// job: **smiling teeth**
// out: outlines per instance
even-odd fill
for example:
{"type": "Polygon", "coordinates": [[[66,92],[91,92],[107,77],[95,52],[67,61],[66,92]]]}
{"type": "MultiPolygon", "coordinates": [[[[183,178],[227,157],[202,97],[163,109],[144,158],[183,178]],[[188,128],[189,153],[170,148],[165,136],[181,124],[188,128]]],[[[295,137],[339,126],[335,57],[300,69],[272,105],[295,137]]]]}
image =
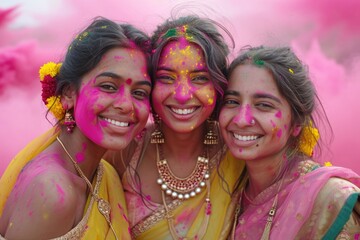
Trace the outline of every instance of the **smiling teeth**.
{"type": "Polygon", "coordinates": [[[257,136],[242,136],[238,134],[235,134],[234,132],[234,137],[239,140],[244,141],[250,141],[255,140],[259,137],[257,136]]]}
{"type": "Polygon", "coordinates": [[[106,118],[104,118],[104,120],[114,125],[122,127],[126,127],[130,125],[129,124],[128,122],[121,122],[114,120],[106,118]]]}
{"type": "Polygon", "coordinates": [[[172,111],[178,114],[183,115],[189,114],[194,112],[195,110],[195,108],[185,109],[179,109],[171,108],[172,111]]]}

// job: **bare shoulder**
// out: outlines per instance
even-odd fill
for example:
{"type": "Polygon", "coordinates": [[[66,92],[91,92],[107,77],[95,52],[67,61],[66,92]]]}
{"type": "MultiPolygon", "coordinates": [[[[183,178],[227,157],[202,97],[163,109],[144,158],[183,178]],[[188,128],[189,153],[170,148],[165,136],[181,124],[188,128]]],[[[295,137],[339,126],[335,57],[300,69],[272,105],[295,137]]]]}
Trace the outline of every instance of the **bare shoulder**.
{"type": "Polygon", "coordinates": [[[76,218],[75,214],[77,206],[77,192],[76,182],[71,173],[64,168],[56,155],[41,154],[27,165],[20,174],[6,204],[0,224],[2,233],[6,238],[13,239],[47,239],[63,235],[73,227],[76,218]]]}

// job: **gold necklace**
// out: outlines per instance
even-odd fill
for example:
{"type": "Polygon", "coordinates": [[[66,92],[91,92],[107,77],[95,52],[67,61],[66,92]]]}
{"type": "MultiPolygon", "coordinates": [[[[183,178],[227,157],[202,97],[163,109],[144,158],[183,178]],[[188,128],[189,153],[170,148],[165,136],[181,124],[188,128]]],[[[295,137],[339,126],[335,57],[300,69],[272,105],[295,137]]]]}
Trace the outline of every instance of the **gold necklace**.
{"type": "MultiPolygon", "coordinates": [[[[211,213],[210,188],[209,161],[207,157],[201,157],[201,161],[198,160],[196,167],[197,168],[201,167],[201,171],[194,170],[190,176],[185,179],[192,179],[193,176],[198,176],[202,179],[194,182],[199,182],[199,186],[194,186],[193,182],[188,185],[192,185],[192,190],[196,189],[194,194],[193,192],[182,188],[184,187],[187,188],[187,184],[182,185],[184,179],[181,178],[177,178],[171,171],[166,163],[161,164],[158,144],[156,145],[157,151],[157,159],[159,175],[161,176],[165,176],[165,171],[169,171],[166,176],[169,176],[169,178],[164,178],[162,185],[167,184],[181,193],[174,197],[174,195],[169,193],[168,189],[174,192],[174,190],[167,188],[162,187],[162,199],[166,214],[165,216],[167,220],[170,234],[174,240],[202,239],[206,232],[208,226],[211,213]],[[202,191],[196,190],[200,187],[206,187],[207,191],[205,202],[205,215],[198,233],[196,237],[183,237],[179,236],[175,228],[174,223],[174,216],[172,212],[167,205],[166,200],[165,194],[170,195],[174,198],[177,198],[181,200],[187,199],[195,196],[202,191]],[[160,166],[166,164],[167,168],[159,168],[159,162],[160,166]],[[178,181],[182,183],[177,184],[170,181],[178,181]],[[178,195],[185,193],[182,197],[178,195]],[[201,184],[202,181],[205,184],[201,184]],[[200,162],[203,164],[198,164],[200,162]],[[193,174],[196,172],[198,174],[193,174]]],[[[208,153],[206,150],[206,154],[208,157],[208,153]]]]}
{"type": "Polygon", "coordinates": [[[161,187],[162,191],[168,195],[181,200],[190,198],[195,196],[201,192],[206,185],[206,180],[210,179],[209,168],[209,158],[202,156],[198,156],[197,162],[195,167],[192,173],[188,176],[184,178],[180,178],[175,176],[171,170],[166,159],[162,156],[159,155],[163,155],[162,145],[156,144],[157,158],[157,165],[159,176],[157,182],[161,187]],[[160,152],[158,151],[160,147],[160,152]]]}
{"type": "Polygon", "coordinates": [[[103,215],[110,227],[114,235],[116,240],[118,240],[118,238],[114,229],[111,223],[110,218],[111,207],[109,203],[105,200],[101,198],[95,193],[92,185],[88,179],[82,171],[80,167],[72,157],[61,140],[60,140],[58,136],[56,139],[60,144],[67,155],[70,159],[79,175],[86,183],[92,196],[98,204],[98,208],[99,212],[103,215]]]}
{"type": "MultiPolygon", "coordinates": [[[[260,240],[268,240],[270,236],[270,233],[274,217],[277,210],[278,198],[278,196],[284,181],[284,177],[282,177],[279,184],[277,193],[276,194],[274,198],[273,204],[268,213],[267,220],[263,233],[260,240]]],[[[236,227],[241,210],[242,199],[245,194],[245,189],[244,191],[245,186],[241,191],[239,202],[239,203],[235,211],[235,218],[232,230],[231,236],[231,240],[235,240],[235,233],[236,227]]],[[[248,200],[250,199],[247,196],[248,200]]]]}

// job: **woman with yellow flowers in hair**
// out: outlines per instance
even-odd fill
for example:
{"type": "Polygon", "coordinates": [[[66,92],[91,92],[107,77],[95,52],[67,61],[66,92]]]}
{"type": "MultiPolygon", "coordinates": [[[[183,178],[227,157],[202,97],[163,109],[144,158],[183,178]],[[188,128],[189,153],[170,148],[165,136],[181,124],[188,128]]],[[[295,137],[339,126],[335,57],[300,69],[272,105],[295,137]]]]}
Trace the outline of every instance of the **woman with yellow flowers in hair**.
{"type": "Polygon", "coordinates": [[[59,121],[55,127],[32,142],[14,158],[0,180],[0,238],[13,239],[130,239],[126,207],[121,182],[115,170],[101,158],[107,150],[121,150],[144,128],[149,114],[149,96],[151,89],[151,81],[148,74],[149,40],[145,34],[128,24],[119,24],[103,18],[97,18],[72,41],[62,64],[48,63],[39,70],[43,89],[42,97],[44,102],[59,121]]]}
{"type": "Polygon", "coordinates": [[[257,47],[246,50],[232,62],[229,68],[229,84],[224,96],[224,102],[220,115],[220,126],[224,139],[233,155],[238,159],[245,160],[246,170],[242,182],[238,188],[240,197],[231,239],[356,239],[360,232],[360,205],[359,198],[360,177],[349,169],[337,167],[322,167],[312,159],[313,153],[319,154],[319,148],[313,149],[320,137],[315,116],[320,112],[327,119],[314,87],[308,76],[306,68],[292,51],[286,47],[257,47]]]}

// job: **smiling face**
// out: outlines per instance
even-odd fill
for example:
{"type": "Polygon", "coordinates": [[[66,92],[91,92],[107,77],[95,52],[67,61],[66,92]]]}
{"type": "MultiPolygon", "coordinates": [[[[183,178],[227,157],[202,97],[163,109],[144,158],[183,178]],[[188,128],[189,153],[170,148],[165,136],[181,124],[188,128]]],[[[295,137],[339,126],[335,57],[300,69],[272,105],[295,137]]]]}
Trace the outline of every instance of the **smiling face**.
{"type": "Polygon", "coordinates": [[[207,68],[206,62],[201,48],[195,44],[187,42],[184,38],[177,41],[173,41],[167,44],[162,51],[156,75],[155,84],[152,95],[153,105],[155,112],[158,113],[166,126],[174,131],[183,133],[190,132],[202,125],[205,121],[212,113],[215,107],[216,101],[216,92],[207,68]]]}
{"type": "Polygon", "coordinates": [[[142,52],[136,49],[114,48],[107,52],[96,67],[82,78],[81,85],[77,94],[75,94],[73,103],[74,107],[74,115],[77,126],[85,136],[98,145],[106,149],[119,150],[127,146],[130,141],[143,129],[147,121],[150,109],[149,98],[151,87],[151,82],[147,72],[146,60],[142,52]]]}
{"type": "Polygon", "coordinates": [[[270,159],[283,156],[285,146],[291,134],[297,134],[292,132],[291,121],[291,109],[287,101],[280,93],[272,75],[268,70],[251,65],[239,65],[233,71],[229,79],[228,89],[225,94],[224,105],[220,114],[220,125],[223,136],[231,152],[236,158],[245,160],[270,159]],[[251,122],[255,119],[255,123],[251,122]]]}

